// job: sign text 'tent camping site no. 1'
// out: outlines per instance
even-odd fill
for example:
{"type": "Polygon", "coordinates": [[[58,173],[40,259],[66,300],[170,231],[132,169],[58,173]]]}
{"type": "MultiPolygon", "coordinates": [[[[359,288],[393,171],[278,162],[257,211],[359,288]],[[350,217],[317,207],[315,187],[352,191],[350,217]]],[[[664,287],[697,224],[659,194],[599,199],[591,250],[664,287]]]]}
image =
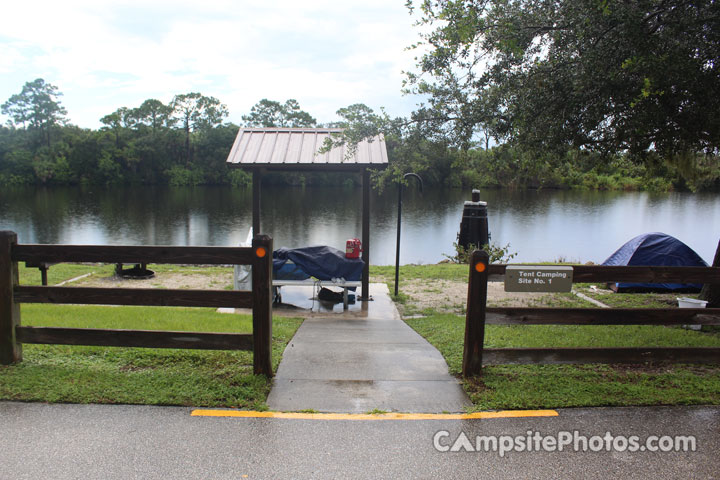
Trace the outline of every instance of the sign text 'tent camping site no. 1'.
{"type": "Polygon", "coordinates": [[[507,265],[505,272],[505,277],[504,284],[506,292],[570,292],[572,287],[573,268],[570,266],[531,266],[507,265]]]}

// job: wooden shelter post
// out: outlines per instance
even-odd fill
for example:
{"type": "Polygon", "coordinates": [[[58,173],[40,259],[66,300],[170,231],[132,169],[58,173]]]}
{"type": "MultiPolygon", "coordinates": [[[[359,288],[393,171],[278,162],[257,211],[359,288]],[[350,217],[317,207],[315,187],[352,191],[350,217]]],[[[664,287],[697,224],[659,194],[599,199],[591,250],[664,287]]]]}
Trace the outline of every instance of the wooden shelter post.
{"type": "Polygon", "coordinates": [[[258,169],[253,169],[252,172],[252,221],[253,235],[256,236],[261,234],[260,223],[260,210],[261,188],[261,178],[262,172],[258,169]]]}

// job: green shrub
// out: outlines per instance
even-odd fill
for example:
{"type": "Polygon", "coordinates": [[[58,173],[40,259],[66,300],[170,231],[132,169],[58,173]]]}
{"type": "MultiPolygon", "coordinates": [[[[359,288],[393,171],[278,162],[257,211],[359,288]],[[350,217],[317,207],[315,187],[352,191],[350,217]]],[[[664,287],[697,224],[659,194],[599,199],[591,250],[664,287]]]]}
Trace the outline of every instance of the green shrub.
{"type": "MultiPolygon", "coordinates": [[[[488,253],[489,257],[490,263],[507,263],[518,254],[516,252],[510,253],[510,245],[509,243],[505,247],[493,244],[485,244],[480,249],[488,253]]],[[[479,248],[473,244],[469,244],[467,249],[455,242],[453,244],[456,251],[455,255],[442,254],[447,258],[455,263],[460,263],[465,264],[469,263],[470,257],[473,251],[479,248]]]]}
{"type": "Polygon", "coordinates": [[[252,175],[246,171],[241,169],[231,169],[228,175],[231,185],[235,187],[246,187],[251,185],[252,181],[252,175]]]}
{"type": "Polygon", "coordinates": [[[172,186],[193,186],[202,184],[204,179],[203,171],[196,169],[191,169],[176,165],[169,169],[165,172],[169,179],[169,184],[172,186]]]}

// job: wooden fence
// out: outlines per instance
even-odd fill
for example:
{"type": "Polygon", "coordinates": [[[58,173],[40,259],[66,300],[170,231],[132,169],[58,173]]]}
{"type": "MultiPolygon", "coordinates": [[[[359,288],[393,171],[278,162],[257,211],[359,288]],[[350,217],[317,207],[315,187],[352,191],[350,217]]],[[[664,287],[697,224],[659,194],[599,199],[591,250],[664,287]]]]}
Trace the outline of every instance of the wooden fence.
{"type": "Polygon", "coordinates": [[[198,349],[237,350],[253,350],[255,374],[272,375],[271,354],[272,315],[271,310],[272,238],[262,235],[254,237],[251,248],[210,247],[126,246],[32,245],[17,244],[17,236],[14,232],[0,231],[0,365],[22,361],[22,343],[198,349]],[[235,264],[252,266],[252,291],[143,289],[25,286],[19,284],[18,264],[21,260],[33,264],[75,262],[180,264],[235,264]],[[19,307],[21,303],[88,304],[162,306],[252,308],[253,334],[64,328],[22,326],[19,307]]]}
{"type": "MultiPolygon", "coordinates": [[[[471,257],[469,278],[465,338],[463,358],[463,376],[480,375],[483,365],[502,364],[642,363],[650,361],[670,361],[678,363],[720,363],[720,348],[706,347],[681,348],[677,347],[653,348],[484,348],[485,325],[634,325],[720,325],[720,309],[694,309],[614,308],[610,309],[592,308],[544,308],[486,307],[488,278],[505,274],[506,265],[490,265],[487,253],[483,251],[474,251],[471,257]]],[[[640,267],[608,266],[573,266],[572,282],[596,282],[699,283],[720,284],[720,267],[640,267]]]]}

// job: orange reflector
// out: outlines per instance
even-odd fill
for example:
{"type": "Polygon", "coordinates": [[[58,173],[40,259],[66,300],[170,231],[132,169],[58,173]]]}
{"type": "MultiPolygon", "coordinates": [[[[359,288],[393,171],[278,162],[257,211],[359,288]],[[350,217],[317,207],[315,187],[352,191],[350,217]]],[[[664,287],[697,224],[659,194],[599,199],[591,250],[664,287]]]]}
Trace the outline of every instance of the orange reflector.
{"type": "Polygon", "coordinates": [[[258,247],[255,252],[257,256],[257,257],[261,258],[265,257],[267,253],[265,248],[261,247],[258,247]]]}
{"type": "Polygon", "coordinates": [[[485,264],[481,262],[477,262],[475,266],[475,270],[480,273],[484,272],[486,269],[486,264],[485,264]]]}

